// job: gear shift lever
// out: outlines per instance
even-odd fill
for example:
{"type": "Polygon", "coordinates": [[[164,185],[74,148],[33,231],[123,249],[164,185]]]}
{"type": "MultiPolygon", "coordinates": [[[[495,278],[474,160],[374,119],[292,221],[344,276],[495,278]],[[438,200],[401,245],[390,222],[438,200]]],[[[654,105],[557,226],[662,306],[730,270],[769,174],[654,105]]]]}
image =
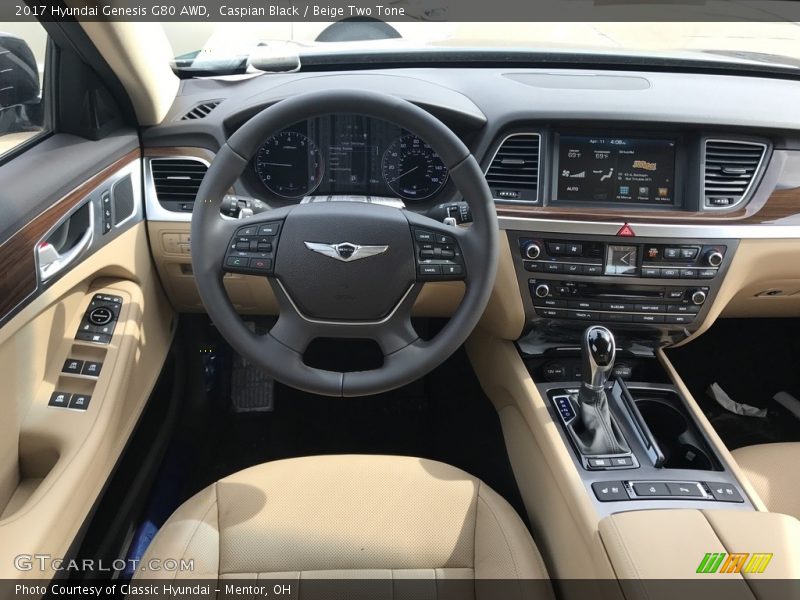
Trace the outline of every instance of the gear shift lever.
{"type": "Polygon", "coordinates": [[[608,378],[608,374],[614,366],[616,346],[614,336],[607,328],[600,326],[592,326],[585,330],[582,341],[582,369],[583,385],[594,391],[602,390],[608,378]]]}
{"type": "Polygon", "coordinates": [[[615,342],[613,334],[606,328],[601,326],[591,326],[584,333],[582,340],[582,374],[583,382],[577,396],[572,398],[577,401],[579,417],[570,424],[573,436],[582,454],[587,455],[620,454],[630,452],[629,446],[611,414],[605,389],[605,384],[614,364],[615,356],[615,342]]]}

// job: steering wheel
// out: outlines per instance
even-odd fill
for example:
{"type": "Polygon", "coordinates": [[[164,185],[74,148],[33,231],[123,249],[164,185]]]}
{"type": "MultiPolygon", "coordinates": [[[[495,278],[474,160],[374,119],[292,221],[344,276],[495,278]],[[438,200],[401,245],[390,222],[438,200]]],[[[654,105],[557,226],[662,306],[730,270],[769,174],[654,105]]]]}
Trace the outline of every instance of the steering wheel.
{"type": "Polygon", "coordinates": [[[498,227],[492,196],[478,164],[462,141],[436,117],[403,99],[372,91],[328,91],[307,93],[283,100],[258,113],[232,134],[212,162],[199,189],[192,216],[192,264],[200,296],[215,326],[236,351],[279,381],[302,390],[328,396],[359,396],[380,393],[407,384],[428,373],[456,351],[475,327],[488,302],[496,274],[498,227]],[[363,202],[325,202],[300,204],[264,212],[244,220],[224,219],[219,211],[223,197],[240,176],[264,141],[287,127],[307,119],[333,113],[353,113],[390,121],[426,140],[439,155],[455,185],[471,209],[474,221],[468,228],[456,227],[395,207],[363,202]],[[257,335],[241,320],[223,287],[223,275],[228,272],[267,276],[281,309],[276,323],[267,334],[257,335]],[[302,358],[314,338],[350,338],[375,340],[384,355],[382,367],[366,371],[338,372],[309,367],[302,358]],[[466,293],[448,324],[432,340],[423,341],[411,325],[411,309],[424,282],[464,280],[466,293]]]}

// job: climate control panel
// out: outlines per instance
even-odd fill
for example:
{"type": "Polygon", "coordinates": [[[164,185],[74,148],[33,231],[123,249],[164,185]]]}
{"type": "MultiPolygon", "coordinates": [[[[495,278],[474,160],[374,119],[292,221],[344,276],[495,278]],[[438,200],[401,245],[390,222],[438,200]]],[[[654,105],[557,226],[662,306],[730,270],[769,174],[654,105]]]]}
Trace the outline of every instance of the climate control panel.
{"type": "Polygon", "coordinates": [[[715,297],[738,245],[736,239],[704,239],[585,235],[581,236],[523,231],[507,231],[528,321],[530,325],[543,320],[580,321],[592,323],[607,323],[633,329],[656,327],[682,333],[699,327],[715,297]]]}
{"type": "Polygon", "coordinates": [[[624,240],[610,242],[569,240],[550,238],[530,238],[524,237],[519,240],[519,252],[526,271],[534,273],[560,273],[576,275],[692,280],[697,279],[713,279],[718,273],[728,249],[726,244],[678,243],[643,243],[624,240]]]}

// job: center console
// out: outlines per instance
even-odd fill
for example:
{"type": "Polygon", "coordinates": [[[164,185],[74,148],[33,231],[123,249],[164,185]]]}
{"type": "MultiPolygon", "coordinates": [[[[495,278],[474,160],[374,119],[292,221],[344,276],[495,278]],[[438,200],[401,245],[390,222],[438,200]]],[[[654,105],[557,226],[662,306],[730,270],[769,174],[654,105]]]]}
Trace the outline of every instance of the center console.
{"type": "Polygon", "coordinates": [[[510,243],[529,326],[541,325],[543,321],[608,323],[623,329],[655,329],[672,331],[677,335],[698,329],[717,293],[739,241],[730,239],[709,239],[639,238],[626,225],[617,236],[565,235],[508,231],[510,243]]]}

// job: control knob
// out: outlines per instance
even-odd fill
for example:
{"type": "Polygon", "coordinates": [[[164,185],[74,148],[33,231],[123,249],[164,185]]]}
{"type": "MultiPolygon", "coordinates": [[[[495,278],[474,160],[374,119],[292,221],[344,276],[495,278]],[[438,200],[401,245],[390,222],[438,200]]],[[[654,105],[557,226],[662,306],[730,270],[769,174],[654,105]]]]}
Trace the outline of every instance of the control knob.
{"type": "Polygon", "coordinates": [[[716,250],[710,250],[705,256],[705,260],[708,265],[714,267],[719,267],[723,261],[724,258],[722,253],[716,250]]]}
{"type": "Polygon", "coordinates": [[[702,305],[705,301],[707,296],[706,292],[700,289],[697,289],[692,292],[690,297],[693,304],[698,305],[702,305]]]}
{"type": "Polygon", "coordinates": [[[535,288],[535,293],[536,297],[540,298],[544,298],[548,296],[550,292],[549,286],[543,283],[539,283],[535,288]]]}
{"type": "Polygon", "coordinates": [[[538,258],[541,254],[541,247],[537,242],[529,241],[524,244],[522,250],[525,257],[529,259],[534,260],[538,258]]]}

